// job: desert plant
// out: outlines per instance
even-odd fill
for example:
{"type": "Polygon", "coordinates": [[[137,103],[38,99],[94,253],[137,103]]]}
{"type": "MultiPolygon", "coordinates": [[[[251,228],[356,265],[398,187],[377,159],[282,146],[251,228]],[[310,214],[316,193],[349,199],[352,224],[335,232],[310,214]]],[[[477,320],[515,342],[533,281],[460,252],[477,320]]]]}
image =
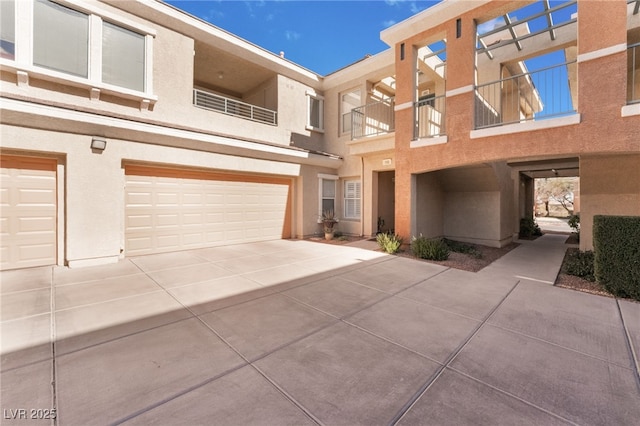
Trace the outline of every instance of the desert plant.
{"type": "Polygon", "coordinates": [[[333,233],[335,224],[339,222],[335,214],[334,210],[324,210],[322,213],[321,220],[325,233],[333,233]]]}
{"type": "Polygon", "coordinates": [[[421,235],[417,237],[412,238],[411,248],[412,252],[416,257],[424,259],[440,261],[448,259],[450,250],[446,243],[441,239],[429,239],[421,235]]]}
{"type": "Polygon", "coordinates": [[[379,246],[384,252],[392,254],[398,252],[402,244],[402,238],[398,235],[394,233],[381,233],[376,236],[376,240],[379,246]]]}
{"type": "Polygon", "coordinates": [[[444,238],[443,240],[450,250],[451,251],[459,253],[468,254],[477,259],[482,258],[482,254],[474,245],[461,242],[444,238]]]}

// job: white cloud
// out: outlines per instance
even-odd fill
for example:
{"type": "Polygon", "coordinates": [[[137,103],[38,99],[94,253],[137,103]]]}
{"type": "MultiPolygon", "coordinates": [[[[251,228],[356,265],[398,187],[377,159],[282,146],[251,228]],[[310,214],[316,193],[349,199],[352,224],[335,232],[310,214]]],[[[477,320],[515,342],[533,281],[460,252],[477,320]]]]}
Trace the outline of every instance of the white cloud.
{"type": "Polygon", "coordinates": [[[202,17],[205,21],[211,22],[215,21],[220,20],[225,16],[223,12],[214,9],[210,9],[202,17]]]}
{"type": "Polygon", "coordinates": [[[291,41],[295,41],[301,38],[301,34],[295,31],[290,30],[286,30],[285,32],[285,36],[287,40],[291,41]]]}
{"type": "Polygon", "coordinates": [[[397,23],[396,22],[395,20],[384,20],[382,24],[384,28],[387,28],[397,23]]]}

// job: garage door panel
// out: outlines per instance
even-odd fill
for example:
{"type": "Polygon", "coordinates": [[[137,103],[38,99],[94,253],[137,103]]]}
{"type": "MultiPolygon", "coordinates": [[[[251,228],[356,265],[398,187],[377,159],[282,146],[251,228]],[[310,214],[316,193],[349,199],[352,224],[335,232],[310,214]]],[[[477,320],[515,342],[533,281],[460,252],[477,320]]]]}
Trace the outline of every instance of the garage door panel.
{"type": "Polygon", "coordinates": [[[193,248],[282,238],[287,217],[289,182],[283,179],[277,179],[235,176],[200,172],[156,169],[139,166],[130,166],[124,169],[127,176],[126,193],[126,255],[144,254],[193,248]]]}
{"type": "Polygon", "coordinates": [[[54,230],[56,225],[55,222],[55,218],[44,216],[46,217],[19,217],[17,221],[18,225],[18,232],[25,233],[38,233],[42,235],[49,233],[55,240],[55,234],[54,230]]]}
{"type": "Polygon", "coordinates": [[[0,269],[11,269],[55,264],[57,244],[56,230],[57,226],[57,190],[56,171],[57,165],[56,160],[13,156],[1,156],[1,169],[0,202],[2,206],[0,225],[2,235],[0,269]]]}

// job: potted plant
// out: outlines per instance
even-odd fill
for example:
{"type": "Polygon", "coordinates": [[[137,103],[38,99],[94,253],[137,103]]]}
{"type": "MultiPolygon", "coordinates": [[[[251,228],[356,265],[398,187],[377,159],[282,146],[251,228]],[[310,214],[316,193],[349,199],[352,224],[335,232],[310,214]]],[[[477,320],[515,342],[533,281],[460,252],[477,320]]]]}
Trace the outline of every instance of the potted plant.
{"type": "Polygon", "coordinates": [[[334,235],[334,225],[339,222],[335,216],[334,210],[323,210],[321,218],[321,222],[322,222],[326,240],[332,240],[334,235]]]}

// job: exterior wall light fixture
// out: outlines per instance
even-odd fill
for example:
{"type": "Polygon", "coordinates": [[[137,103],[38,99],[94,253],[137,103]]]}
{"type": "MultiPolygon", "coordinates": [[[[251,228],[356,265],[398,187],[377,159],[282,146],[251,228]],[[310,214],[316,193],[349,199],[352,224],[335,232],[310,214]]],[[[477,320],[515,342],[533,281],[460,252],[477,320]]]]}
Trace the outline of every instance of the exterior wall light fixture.
{"type": "Polygon", "coordinates": [[[93,137],[91,143],[91,149],[93,150],[100,151],[104,151],[106,147],[107,142],[104,138],[93,137]]]}

